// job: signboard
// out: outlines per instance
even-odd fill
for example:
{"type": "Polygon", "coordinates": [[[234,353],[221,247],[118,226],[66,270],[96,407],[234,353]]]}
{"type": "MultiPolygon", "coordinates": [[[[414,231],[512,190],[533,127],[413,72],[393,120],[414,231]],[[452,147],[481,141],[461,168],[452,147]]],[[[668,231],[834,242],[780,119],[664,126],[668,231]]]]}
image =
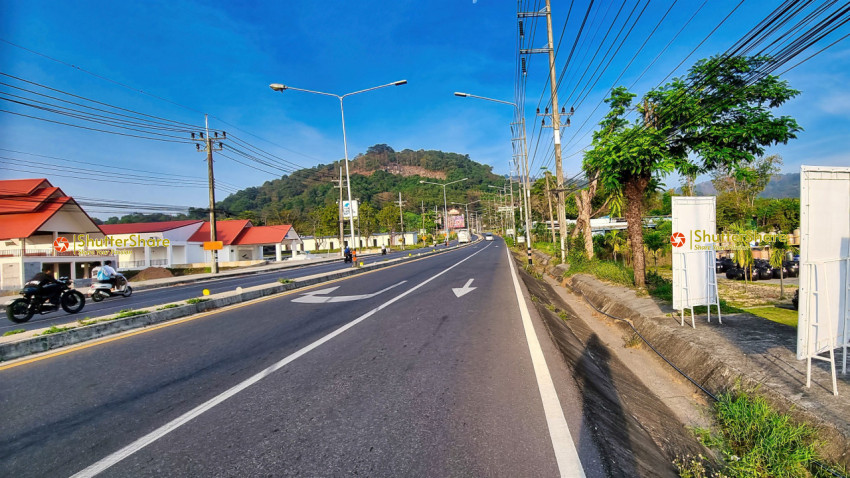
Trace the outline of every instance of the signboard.
{"type": "Polygon", "coordinates": [[[450,228],[455,229],[461,229],[466,227],[464,217],[463,215],[449,215],[449,224],[450,228]]]}
{"type": "Polygon", "coordinates": [[[219,250],[223,249],[223,242],[221,241],[207,241],[203,243],[203,249],[206,250],[219,250]]]}
{"type": "MultiPolygon", "coordinates": [[[[847,350],[850,343],[850,247],[850,167],[823,167],[801,166],[801,217],[799,296],[799,312],[797,332],[797,359],[821,358],[819,354],[830,353],[830,358],[825,360],[834,362],[832,351],[836,348],[844,348],[844,361],[843,372],[846,373],[847,350]]],[[[833,375],[833,386],[835,394],[835,376],[833,375]]]]}
{"type": "Polygon", "coordinates": [[[356,200],[349,201],[344,199],[343,203],[343,219],[358,218],[358,201],[356,200]]]}
{"type": "Polygon", "coordinates": [[[498,207],[498,212],[512,212],[514,208],[510,206],[502,206],[498,207]]]}
{"type": "Polygon", "coordinates": [[[716,235],[715,196],[707,197],[672,197],[672,226],[673,234],[670,238],[673,256],[673,308],[682,311],[687,308],[718,303],[716,287],[714,243],[699,240],[707,235],[716,235]]]}

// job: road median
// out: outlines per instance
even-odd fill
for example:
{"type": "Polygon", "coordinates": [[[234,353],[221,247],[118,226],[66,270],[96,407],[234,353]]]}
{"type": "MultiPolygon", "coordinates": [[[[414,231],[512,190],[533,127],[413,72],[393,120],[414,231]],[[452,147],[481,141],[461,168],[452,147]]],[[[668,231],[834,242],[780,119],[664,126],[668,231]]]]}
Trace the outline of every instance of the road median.
{"type": "Polygon", "coordinates": [[[0,363],[77,344],[136,329],[147,327],[229,306],[291,291],[376,270],[432,255],[455,250],[461,246],[456,246],[451,248],[417,253],[410,256],[392,259],[334,272],[316,274],[282,283],[273,283],[243,288],[239,287],[232,291],[224,292],[186,301],[162,304],[141,310],[96,317],[91,317],[41,330],[30,331],[18,338],[5,337],[10,342],[0,343],[0,363]]]}

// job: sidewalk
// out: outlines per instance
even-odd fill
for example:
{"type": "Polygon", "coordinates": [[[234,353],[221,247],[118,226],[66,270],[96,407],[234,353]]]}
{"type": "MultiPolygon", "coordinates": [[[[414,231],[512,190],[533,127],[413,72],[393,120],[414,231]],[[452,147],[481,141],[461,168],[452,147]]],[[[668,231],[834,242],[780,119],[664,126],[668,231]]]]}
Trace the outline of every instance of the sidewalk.
{"type": "Polygon", "coordinates": [[[745,313],[724,315],[719,325],[715,311],[710,324],[704,316],[697,316],[695,330],[686,319],[686,326],[681,326],[679,316],[670,305],[649,297],[640,297],[630,288],[606,283],[582,273],[563,281],[564,266],[548,267],[549,257],[535,252],[535,262],[544,268],[549,275],[579,292],[596,308],[610,315],[630,321],[655,348],[697,382],[716,394],[739,384],[748,389],[755,388],[779,410],[787,413],[797,420],[806,422],[816,428],[823,442],[823,452],[829,458],[850,466],[850,374],[841,374],[839,352],[837,356],[838,396],[833,395],[828,364],[813,360],[811,389],[806,387],[806,361],[796,359],[796,329],[745,313]]]}

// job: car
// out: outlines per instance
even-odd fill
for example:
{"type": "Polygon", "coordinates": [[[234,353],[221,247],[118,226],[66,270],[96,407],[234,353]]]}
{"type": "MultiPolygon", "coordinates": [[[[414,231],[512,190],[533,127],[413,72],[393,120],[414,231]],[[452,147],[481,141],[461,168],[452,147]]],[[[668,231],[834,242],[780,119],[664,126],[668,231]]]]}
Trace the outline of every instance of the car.
{"type": "Polygon", "coordinates": [[[492,233],[485,233],[484,236],[485,241],[493,241],[494,239],[492,233]]]}

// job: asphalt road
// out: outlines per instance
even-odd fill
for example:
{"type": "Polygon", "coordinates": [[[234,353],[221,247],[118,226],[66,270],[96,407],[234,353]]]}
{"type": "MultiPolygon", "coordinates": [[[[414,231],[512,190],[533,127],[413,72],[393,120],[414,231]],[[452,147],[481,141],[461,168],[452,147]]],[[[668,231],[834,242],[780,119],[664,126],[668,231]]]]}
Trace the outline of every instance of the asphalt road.
{"type": "Polygon", "coordinates": [[[503,241],[496,240],[339,281],[214,312],[186,321],[23,363],[0,365],[0,476],[94,476],[232,476],[582,476],[602,476],[599,455],[582,420],[580,398],[565,362],[560,359],[536,314],[522,315],[503,241]],[[452,289],[466,289],[460,298],[452,289]]]}
{"type": "MultiPolygon", "coordinates": [[[[136,291],[128,298],[118,296],[108,298],[98,304],[86,295],[86,304],[81,312],[71,315],[61,310],[35,316],[26,323],[17,324],[6,319],[4,311],[0,327],[0,335],[8,331],[17,329],[32,330],[63,324],[87,317],[102,316],[117,313],[123,309],[131,309],[138,310],[178,301],[201,297],[203,289],[209,289],[212,294],[233,290],[239,287],[248,287],[276,282],[280,278],[295,278],[349,268],[351,264],[345,264],[341,259],[337,262],[325,263],[295,268],[278,270],[225,279],[217,279],[161,288],[136,291]]],[[[362,256],[357,260],[366,264],[404,256],[433,248],[426,248],[415,251],[399,251],[389,252],[385,257],[379,254],[362,256]]],[[[3,297],[5,302],[20,296],[3,297]]],[[[86,294],[89,288],[81,288],[80,291],[86,294]]]]}

